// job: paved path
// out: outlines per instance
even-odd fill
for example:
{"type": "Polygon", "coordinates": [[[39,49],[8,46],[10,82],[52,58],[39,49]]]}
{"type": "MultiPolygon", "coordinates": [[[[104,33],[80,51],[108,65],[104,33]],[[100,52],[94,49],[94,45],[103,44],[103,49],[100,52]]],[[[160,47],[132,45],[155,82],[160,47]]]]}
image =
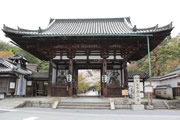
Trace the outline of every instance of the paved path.
{"type": "Polygon", "coordinates": [[[179,111],[174,110],[168,111],[170,110],[162,110],[150,111],[152,110],[146,111],[142,111],[122,110],[116,110],[112,111],[108,110],[55,110],[49,109],[31,108],[23,108],[19,109],[16,109],[16,111],[5,111],[0,110],[0,120],[180,120],[180,116],[179,111]]]}
{"type": "MultiPolygon", "coordinates": [[[[19,105],[24,103],[24,101],[53,101],[54,99],[55,98],[56,100],[56,97],[20,97],[22,98],[17,97],[19,98],[7,98],[3,100],[0,100],[0,109],[10,109],[15,108],[19,105]]],[[[74,98],[70,97],[60,97],[61,99],[61,101],[70,102],[108,102],[109,100],[109,98],[99,97],[72,97],[74,98]]],[[[117,101],[123,101],[124,98],[111,98],[114,99],[117,101]]],[[[157,99],[153,99],[153,102],[163,101],[164,100],[157,99]]],[[[142,99],[142,102],[147,101],[147,99],[142,99]]],[[[129,99],[129,101],[133,102],[134,101],[133,99],[129,99]]],[[[58,96],[57,98],[59,98],[58,96]]]]}
{"type": "Polygon", "coordinates": [[[24,103],[24,101],[28,101],[26,100],[31,101],[47,101],[51,100],[51,98],[45,97],[35,97],[37,98],[33,97],[16,97],[18,98],[15,97],[13,98],[8,98],[1,100],[0,101],[0,109],[11,109],[15,108],[20,105],[24,103]]]}

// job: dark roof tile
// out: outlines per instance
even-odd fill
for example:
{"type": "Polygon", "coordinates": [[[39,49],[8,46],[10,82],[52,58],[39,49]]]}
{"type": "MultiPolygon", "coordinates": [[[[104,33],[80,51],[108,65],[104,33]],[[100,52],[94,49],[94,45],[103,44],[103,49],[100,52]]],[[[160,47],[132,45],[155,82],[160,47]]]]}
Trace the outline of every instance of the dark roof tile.
{"type": "Polygon", "coordinates": [[[111,35],[128,34],[146,34],[165,30],[172,29],[172,24],[169,24],[163,27],[158,28],[158,26],[153,27],[144,29],[138,29],[137,27],[135,30],[131,23],[129,16],[128,18],[114,18],[94,19],[51,19],[49,25],[46,29],[32,30],[27,30],[19,28],[18,29],[18,30],[13,29],[6,26],[4,26],[4,31],[12,32],[18,34],[24,34],[35,35],[33,34],[42,35],[61,35],[65,36],[72,35],[111,35]]]}

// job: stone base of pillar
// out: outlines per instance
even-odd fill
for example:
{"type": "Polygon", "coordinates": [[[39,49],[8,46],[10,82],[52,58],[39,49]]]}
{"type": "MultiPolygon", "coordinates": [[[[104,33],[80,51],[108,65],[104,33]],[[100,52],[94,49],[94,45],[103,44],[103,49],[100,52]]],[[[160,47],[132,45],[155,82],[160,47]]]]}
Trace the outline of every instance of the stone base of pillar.
{"type": "Polygon", "coordinates": [[[148,110],[153,110],[155,108],[151,105],[147,105],[145,108],[148,110]]]}
{"type": "Polygon", "coordinates": [[[133,110],[137,111],[141,111],[144,110],[144,105],[140,104],[140,105],[133,104],[135,105],[131,105],[132,109],[133,110]]]}
{"type": "Polygon", "coordinates": [[[1,95],[0,93],[0,100],[5,98],[5,96],[3,92],[1,95]]]}

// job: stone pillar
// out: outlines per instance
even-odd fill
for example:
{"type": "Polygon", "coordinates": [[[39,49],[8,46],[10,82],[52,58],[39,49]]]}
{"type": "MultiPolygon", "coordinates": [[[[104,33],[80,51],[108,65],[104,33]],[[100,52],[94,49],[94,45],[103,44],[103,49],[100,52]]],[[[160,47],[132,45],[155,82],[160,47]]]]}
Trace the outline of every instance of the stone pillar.
{"type": "Polygon", "coordinates": [[[140,90],[140,76],[139,75],[135,75],[134,78],[134,93],[135,99],[134,97],[135,103],[136,104],[132,105],[132,109],[135,110],[144,110],[144,105],[141,104],[140,90]]]}

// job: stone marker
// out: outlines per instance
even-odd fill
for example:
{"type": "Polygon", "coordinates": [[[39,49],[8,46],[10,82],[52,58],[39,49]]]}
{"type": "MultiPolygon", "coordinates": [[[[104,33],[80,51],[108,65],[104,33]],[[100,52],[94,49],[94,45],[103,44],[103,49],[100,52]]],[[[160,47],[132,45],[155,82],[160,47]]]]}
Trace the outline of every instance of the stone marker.
{"type": "Polygon", "coordinates": [[[113,100],[112,102],[111,100],[110,105],[111,110],[115,110],[115,106],[113,100]]]}
{"type": "Polygon", "coordinates": [[[0,100],[3,99],[4,99],[4,93],[2,94],[0,94],[0,100]]]}
{"type": "Polygon", "coordinates": [[[134,97],[135,103],[136,104],[132,105],[132,109],[135,110],[144,110],[144,105],[141,104],[140,90],[140,76],[139,75],[135,75],[134,78],[134,93],[135,99],[134,97]]]}
{"type": "Polygon", "coordinates": [[[54,109],[56,109],[59,103],[58,101],[55,101],[52,107],[54,109]]]}

